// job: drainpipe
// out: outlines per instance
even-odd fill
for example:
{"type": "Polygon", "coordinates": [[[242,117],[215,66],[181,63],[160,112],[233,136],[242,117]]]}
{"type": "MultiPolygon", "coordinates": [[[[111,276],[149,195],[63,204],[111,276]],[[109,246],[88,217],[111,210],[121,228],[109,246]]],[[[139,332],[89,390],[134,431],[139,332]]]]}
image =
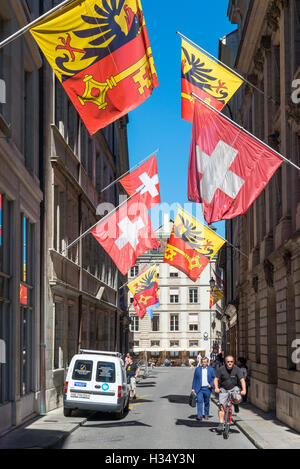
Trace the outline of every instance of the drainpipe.
{"type": "Polygon", "coordinates": [[[43,195],[43,199],[40,205],[40,270],[39,274],[40,280],[40,410],[39,408],[40,415],[46,415],[46,365],[45,320],[46,308],[47,282],[45,265],[46,261],[45,249],[47,245],[46,240],[45,217],[45,163],[44,159],[47,152],[44,147],[46,139],[45,125],[46,127],[44,109],[45,111],[44,83],[46,78],[47,77],[43,66],[39,72],[39,111],[42,118],[38,120],[40,121],[39,135],[39,175],[40,185],[43,195]]]}
{"type": "MultiPolygon", "coordinates": [[[[82,312],[83,308],[82,303],[83,303],[82,290],[82,238],[79,242],[78,247],[78,260],[80,268],[79,273],[79,290],[80,294],[78,300],[78,338],[77,345],[78,353],[82,345],[82,312]]],[[[82,233],[82,200],[81,195],[79,195],[78,200],[78,217],[79,229],[79,233],[82,233]]]]}

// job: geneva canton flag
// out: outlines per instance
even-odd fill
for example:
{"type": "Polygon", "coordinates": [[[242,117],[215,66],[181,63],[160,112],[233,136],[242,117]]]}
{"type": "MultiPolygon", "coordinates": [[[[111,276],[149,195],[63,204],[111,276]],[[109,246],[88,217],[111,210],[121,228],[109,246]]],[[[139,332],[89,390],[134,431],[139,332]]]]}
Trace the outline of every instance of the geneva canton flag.
{"type": "Polygon", "coordinates": [[[243,83],[243,81],[224,67],[208,57],[183,39],[182,43],[181,66],[181,86],[182,118],[192,123],[193,122],[194,106],[195,99],[191,95],[192,91],[202,99],[207,101],[211,106],[220,111],[231,98],[243,83]]]}
{"type": "Polygon", "coordinates": [[[115,121],[137,107],[151,95],[158,82],[140,0],[80,0],[73,3],[32,27],[30,31],[40,47],[79,114],[91,134],[115,121]]]}

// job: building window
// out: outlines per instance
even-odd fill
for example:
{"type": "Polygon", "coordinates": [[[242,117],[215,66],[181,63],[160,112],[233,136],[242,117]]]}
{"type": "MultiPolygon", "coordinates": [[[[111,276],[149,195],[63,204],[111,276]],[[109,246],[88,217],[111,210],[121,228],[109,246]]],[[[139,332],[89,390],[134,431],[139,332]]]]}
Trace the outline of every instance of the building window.
{"type": "Polygon", "coordinates": [[[63,327],[64,323],[64,307],[63,303],[55,303],[55,320],[54,343],[54,369],[60,369],[64,367],[63,353],[63,349],[64,337],[65,336],[63,327]]]}
{"type": "Polygon", "coordinates": [[[130,271],[130,277],[133,278],[137,276],[139,272],[139,267],[137,266],[135,266],[131,268],[130,271]]]}
{"type": "Polygon", "coordinates": [[[179,347],[179,340],[171,340],[170,343],[170,347],[179,347]]]}
{"type": "Polygon", "coordinates": [[[199,343],[199,341],[197,340],[190,340],[189,343],[189,347],[198,347],[199,343]]]}
{"type": "Polygon", "coordinates": [[[198,289],[196,288],[190,288],[189,291],[189,302],[192,303],[197,303],[198,301],[198,289]]]}
{"type": "Polygon", "coordinates": [[[158,358],[160,356],[160,352],[155,351],[151,351],[150,353],[151,357],[158,358]]]}
{"type": "Polygon", "coordinates": [[[151,341],[151,347],[160,347],[160,341],[158,340],[154,341],[151,341]]]}
{"type": "Polygon", "coordinates": [[[177,314],[171,314],[170,317],[170,331],[179,331],[179,315],[177,314]]]}
{"type": "Polygon", "coordinates": [[[20,338],[21,342],[20,373],[20,383],[21,387],[20,391],[21,395],[28,394],[34,390],[33,381],[33,368],[34,358],[33,354],[34,346],[34,320],[33,301],[34,269],[34,226],[26,217],[22,215],[21,220],[21,253],[20,257],[21,261],[20,304],[20,338]]]}
{"type": "Polygon", "coordinates": [[[196,313],[194,314],[189,314],[188,320],[189,324],[189,331],[198,331],[198,314],[196,313]]]}
{"type": "Polygon", "coordinates": [[[10,295],[10,275],[11,264],[10,260],[11,248],[11,206],[4,195],[0,194],[0,405],[9,401],[11,377],[10,378],[11,373],[14,373],[12,364],[11,363],[11,353],[9,353],[11,349],[11,329],[12,325],[10,295]]]}
{"type": "Polygon", "coordinates": [[[170,351],[170,358],[178,358],[179,356],[179,351],[170,351]]]}
{"type": "Polygon", "coordinates": [[[133,344],[134,347],[139,347],[139,341],[134,341],[133,344]]]}
{"type": "Polygon", "coordinates": [[[179,290],[177,289],[171,289],[170,292],[170,303],[179,303],[179,290]]]}
{"type": "Polygon", "coordinates": [[[133,332],[138,332],[139,330],[139,317],[135,315],[132,315],[131,318],[130,331],[133,332]]]}
{"type": "Polygon", "coordinates": [[[159,319],[160,319],[159,315],[153,315],[152,324],[152,331],[155,332],[159,331],[159,319]]]}

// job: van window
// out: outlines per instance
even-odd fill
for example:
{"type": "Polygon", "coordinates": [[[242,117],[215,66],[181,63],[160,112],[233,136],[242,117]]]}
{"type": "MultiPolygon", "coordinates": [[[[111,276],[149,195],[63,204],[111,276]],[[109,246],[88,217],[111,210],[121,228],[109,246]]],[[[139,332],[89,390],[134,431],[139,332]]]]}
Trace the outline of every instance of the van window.
{"type": "Polygon", "coordinates": [[[92,376],[93,362],[94,361],[84,360],[77,360],[74,367],[72,379],[75,380],[91,381],[92,376]]]}
{"type": "Polygon", "coordinates": [[[113,383],[115,382],[115,364],[110,362],[98,362],[97,364],[96,377],[96,381],[98,382],[113,383]]]}

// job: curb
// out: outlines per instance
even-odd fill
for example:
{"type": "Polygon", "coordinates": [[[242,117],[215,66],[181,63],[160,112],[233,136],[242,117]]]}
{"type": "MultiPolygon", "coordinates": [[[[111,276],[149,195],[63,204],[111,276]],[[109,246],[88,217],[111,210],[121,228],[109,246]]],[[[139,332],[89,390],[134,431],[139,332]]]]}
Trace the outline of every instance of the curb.
{"type": "MultiPolygon", "coordinates": [[[[232,421],[244,434],[254,445],[257,449],[266,449],[271,447],[263,440],[261,436],[257,433],[245,422],[237,417],[232,417],[232,421]]],[[[218,401],[216,398],[212,398],[212,402],[218,407],[218,401]]]]}
{"type": "Polygon", "coordinates": [[[20,427],[13,429],[0,437],[0,449],[6,449],[10,450],[19,449],[50,449],[66,439],[72,433],[85,423],[88,419],[85,417],[73,417],[67,418],[60,415],[60,409],[55,409],[44,416],[33,419],[20,427]]]}

